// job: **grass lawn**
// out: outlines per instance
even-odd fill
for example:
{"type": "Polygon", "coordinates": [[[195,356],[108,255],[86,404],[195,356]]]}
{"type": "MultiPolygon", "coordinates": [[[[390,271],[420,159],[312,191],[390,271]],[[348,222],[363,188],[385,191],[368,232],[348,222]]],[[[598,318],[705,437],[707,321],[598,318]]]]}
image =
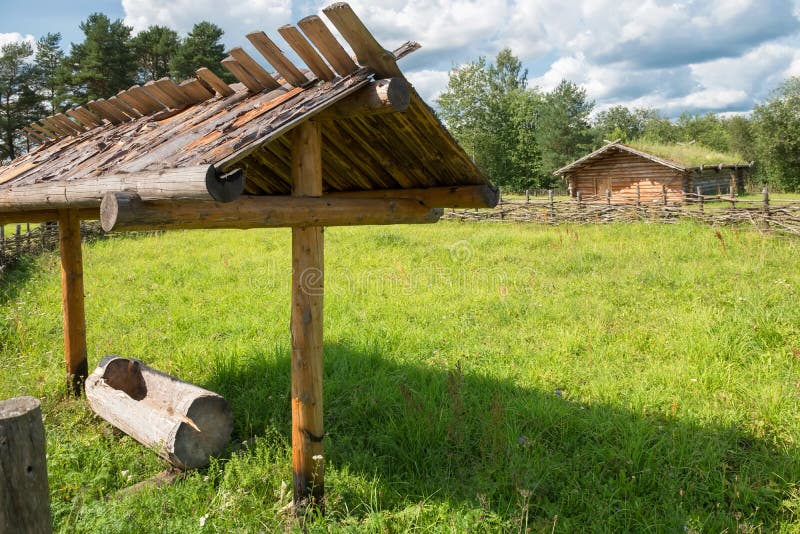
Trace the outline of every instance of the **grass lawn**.
{"type": "MultiPolygon", "coordinates": [[[[434,226],[336,229],[326,230],[325,383],[327,516],[308,521],[310,531],[385,532],[631,532],[798,532],[800,516],[800,241],[760,235],[750,230],[715,229],[686,222],[674,225],[640,224],[549,228],[533,225],[440,223],[434,226]]],[[[139,358],[159,369],[224,394],[233,406],[237,448],[173,485],[120,498],[114,493],[165,469],[156,455],[94,417],[83,401],[64,397],[58,262],[54,253],[20,264],[0,281],[0,399],[28,393],[42,399],[47,435],[52,509],[59,532],[273,532],[292,524],[277,512],[291,499],[289,369],[290,232],[286,230],[182,232],[94,242],[84,248],[90,366],[108,352],[139,358]]]]}

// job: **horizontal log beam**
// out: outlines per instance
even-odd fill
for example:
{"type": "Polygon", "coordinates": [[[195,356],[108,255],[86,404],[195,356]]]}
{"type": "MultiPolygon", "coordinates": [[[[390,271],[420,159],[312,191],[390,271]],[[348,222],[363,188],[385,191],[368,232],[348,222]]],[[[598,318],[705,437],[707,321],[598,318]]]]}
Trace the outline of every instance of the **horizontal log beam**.
{"type": "Polygon", "coordinates": [[[409,107],[411,96],[408,83],[404,78],[391,78],[376,81],[315,116],[315,120],[331,120],[344,119],[352,117],[392,112],[403,112],[409,107]]]}
{"type": "Polygon", "coordinates": [[[491,185],[478,185],[474,186],[458,186],[417,189],[401,189],[331,192],[326,195],[327,198],[392,199],[411,199],[419,201],[429,208],[492,208],[496,206],[499,200],[499,190],[491,185]]]}
{"type": "Polygon", "coordinates": [[[98,208],[104,194],[110,191],[127,191],[137,193],[143,200],[214,200],[222,202],[232,201],[242,193],[244,186],[244,176],[240,170],[223,175],[218,174],[214,166],[196,166],[100,176],[67,181],[62,180],[20,185],[0,190],[0,213],[27,212],[42,210],[63,209],[98,208]]]}
{"type": "MultiPolygon", "coordinates": [[[[33,211],[7,212],[0,212],[0,225],[15,223],[40,223],[54,221],[58,221],[58,210],[35,210],[33,211]]],[[[99,220],[99,206],[95,208],[87,208],[76,210],[80,220],[99,220]]]]}
{"type": "Polygon", "coordinates": [[[420,224],[437,222],[443,213],[442,209],[432,209],[413,199],[372,199],[272,196],[246,196],[229,203],[205,202],[144,201],[131,193],[106,193],[101,204],[101,223],[104,231],[134,231],[164,229],[219,229],[230,228],[241,229],[275,227],[345,226],[362,225],[420,224]]]}

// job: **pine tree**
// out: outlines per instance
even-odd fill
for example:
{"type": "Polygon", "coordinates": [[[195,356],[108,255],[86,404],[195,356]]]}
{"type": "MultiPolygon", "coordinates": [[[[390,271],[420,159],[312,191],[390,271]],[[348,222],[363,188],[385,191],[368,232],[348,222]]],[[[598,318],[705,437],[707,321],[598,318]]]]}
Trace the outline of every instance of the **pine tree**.
{"type": "Polygon", "coordinates": [[[177,32],[167,27],[154,25],[132,38],[132,44],[138,67],[138,73],[140,81],[145,81],[151,79],[159,79],[170,75],[170,65],[179,48],[180,42],[177,32]]]}
{"type": "Polygon", "coordinates": [[[68,62],[72,69],[70,79],[75,103],[82,103],[90,100],[109,97],[135,83],[136,63],[131,43],[131,28],[124,25],[120,19],[112,23],[106,15],[99,13],[93,13],[79,26],[86,36],[83,43],[73,45],[68,62]]]}
{"type": "Polygon", "coordinates": [[[64,59],[65,55],[60,45],[61,33],[48,33],[38,40],[34,63],[35,67],[36,89],[42,98],[46,112],[51,114],[62,110],[61,101],[64,97],[65,85],[64,59]]]}
{"type": "Polygon", "coordinates": [[[183,79],[193,77],[197,68],[206,67],[225,80],[232,81],[232,76],[221,66],[220,61],[225,58],[225,46],[219,41],[224,33],[222,29],[212,23],[204,21],[194,25],[193,29],[181,44],[171,62],[171,68],[172,76],[177,79],[183,79]]]}
{"type": "Polygon", "coordinates": [[[0,51],[0,159],[12,159],[19,155],[21,142],[14,132],[41,116],[42,110],[39,97],[33,87],[34,79],[34,68],[29,60],[33,55],[33,48],[30,43],[23,42],[5,44],[0,51]]]}

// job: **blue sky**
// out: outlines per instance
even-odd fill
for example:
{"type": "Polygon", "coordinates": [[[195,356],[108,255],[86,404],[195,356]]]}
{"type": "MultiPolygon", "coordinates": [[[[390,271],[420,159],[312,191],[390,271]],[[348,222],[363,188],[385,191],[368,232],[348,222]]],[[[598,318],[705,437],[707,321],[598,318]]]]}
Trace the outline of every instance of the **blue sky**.
{"type": "MultiPolygon", "coordinates": [[[[683,111],[731,113],[747,112],[786,77],[800,75],[800,0],[442,0],[351,0],[351,4],[383,45],[390,49],[406,40],[419,40],[424,48],[403,60],[401,67],[425,98],[432,99],[445,87],[449,69],[482,55],[491,58],[503,47],[509,46],[529,70],[529,83],[548,90],[564,77],[584,86],[600,110],[618,104],[658,108],[673,117],[683,111]]],[[[211,20],[226,30],[225,43],[230,47],[246,44],[244,33],[260,28],[281,42],[274,29],[320,10],[325,3],[308,0],[239,0],[227,4],[218,0],[0,0],[0,43],[18,39],[32,39],[48,32],[62,32],[65,46],[83,39],[78,24],[95,10],[115,18],[122,18],[137,31],[153,24],[166,24],[185,34],[196,21],[211,20]]]]}

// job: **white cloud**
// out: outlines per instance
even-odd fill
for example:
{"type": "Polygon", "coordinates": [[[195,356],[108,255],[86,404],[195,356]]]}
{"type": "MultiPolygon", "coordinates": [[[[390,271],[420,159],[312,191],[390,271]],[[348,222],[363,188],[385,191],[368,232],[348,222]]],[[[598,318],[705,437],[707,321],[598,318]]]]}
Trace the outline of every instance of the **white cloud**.
{"type": "Polygon", "coordinates": [[[0,47],[10,43],[15,43],[23,41],[28,42],[33,45],[35,50],[36,40],[34,36],[29,34],[23,35],[17,32],[12,32],[8,33],[0,33],[0,47]]]}
{"type": "MultiPolygon", "coordinates": [[[[530,81],[549,91],[564,77],[582,85],[600,109],[617,104],[654,106],[675,114],[683,110],[731,112],[745,110],[788,75],[800,75],[800,0],[551,0],[349,0],[354,10],[386,48],[391,49],[408,40],[418,40],[424,48],[403,61],[402,67],[424,98],[432,101],[446,86],[448,69],[483,55],[489,58],[508,45],[530,70],[530,81]]],[[[264,29],[283,49],[275,28],[315,12],[319,14],[329,0],[243,0],[221,7],[218,0],[121,0],[128,23],[140,30],[152,24],[166,24],[185,34],[199,20],[208,20],[223,27],[227,46],[246,45],[244,34],[254,29],[264,29]]]]}
{"type": "Polygon", "coordinates": [[[134,27],[135,32],[141,31],[152,25],[165,25],[173,28],[180,33],[188,33],[194,24],[203,20],[215,23],[224,29],[226,42],[240,44],[245,40],[244,36],[247,32],[258,29],[272,31],[289,21],[291,14],[291,0],[239,0],[235,2],[220,2],[216,0],[122,0],[122,6],[125,12],[125,23],[134,27]]]}

